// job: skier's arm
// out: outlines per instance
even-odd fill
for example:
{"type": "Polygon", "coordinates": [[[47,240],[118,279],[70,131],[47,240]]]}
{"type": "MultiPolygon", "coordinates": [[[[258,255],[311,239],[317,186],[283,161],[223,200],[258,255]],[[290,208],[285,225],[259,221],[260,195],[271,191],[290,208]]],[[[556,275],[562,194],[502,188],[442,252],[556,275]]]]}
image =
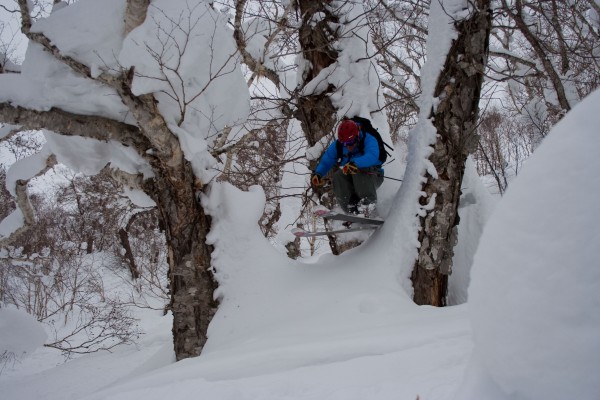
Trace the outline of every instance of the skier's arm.
{"type": "Polygon", "coordinates": [[[316,167],[315,172],[321,176],[325,176],[329,171],[337,162],[337,155],[336,142],[334,141],[327,149],[323,155],[320,161],[318,166],[316,167]]]}

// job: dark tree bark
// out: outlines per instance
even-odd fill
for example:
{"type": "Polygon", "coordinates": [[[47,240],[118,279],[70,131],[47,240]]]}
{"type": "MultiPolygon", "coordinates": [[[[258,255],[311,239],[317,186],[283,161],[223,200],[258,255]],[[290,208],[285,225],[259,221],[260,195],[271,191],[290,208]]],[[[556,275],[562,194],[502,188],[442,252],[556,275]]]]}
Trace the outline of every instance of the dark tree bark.
{"type": "Polygon", "coordinates": [[[455,24],[459,36],[453,43],[448,53],[444,67],[437,82],[434,96],[440,99],[437,109],[432,110],[433,123],[437,130],[438,137],[433,147],[434,151],[430,158],[437,171],[437,178],[426,173],[426,181],[423,186],[424,195],[420,201],[422,205],[434,204],[432,208],[428,207],[425,216],[420,217],[419,250],[411,277],[414,289],[414,301],[419,305],[446,306],[448,277],[452,269],[453,248],[457,240],[458,208],[466,159],[477,147],[476,125],[478,117],[478,106],[488,52],[488,43],[491,24],[490,0],[475,0],[476,9],[471,16],[455,24]]]}
{"type": "MultiPolygon", "coordinates": [[[[338,53],[334,48],[333,44],[337,38],[337,33],[330,28],[339,21],[330,8],[333,0],[300,0],[292,2],[292,7],[301,18],[301,22],[298,34],[301,52],[303,57],[307,62],[307,67],[299,78],[299,85],[291,95],[291,101],[295,103],[293,108],[284,103],[281,108],[282,113],[288,117],[299,120],[309,146],[313,146],[332,131],[336,123],[336,110],[329,98],[335,89],[332,85],[320,93],[308,94],[301,93],[307,84],[316,77],[320,71],[337,61],[338,53]]],[[[242,19],[248,0],[238,0],[235,6],[234,31],[233,35],[243,61],[252,72],[253,77],[265,77],[278,87],[280,86],[279,76],[277,72],[266,67],[261,60],[257,59],[248,52],[245,34],[243,28],[242,19]]],[[[294,257],[300,254],[299,240],[286,244],[289,256],[294,257]]],[[[329,236],[330,246],[334,254],[340,254],[334,236],[329,236]]],[[[288,18],[287,13],[279,22],[279,30],[286,26],[288,18]]],[[[323,204],[328,207],[333,206],[333,194],[330,190],[327,202],[323,204]]],[[[320,199],[323,193],[323,189],[316,189],[316,193],[320,199]]],[[[309,167],[315,169],[317,161],[312,161],[309,167]]]]}
{"type": "Polygon", "coordinates": [[[129,239],[128,233],[125,228],[120,228],[118,232],[119,237],[121,244],[125,251],[125,257],[127,261],[132,280],[138,279],[140,275],[135,260],[129,239]]]}
{"type": "Polygon", "coordinates": [[[196,181],[190,164],[186,160],[181,167],[176,169],[166,168],[153,180],[148,182],[148,190],[157,204],[160,217],[164,225],[168,251],[171,298],[170,308],[173,314],[173,332],[175,351],[177,360],[199,355],[207,339],[208,326],[218,306],[212,297],[217,285],[211,273],[211,256],[213,248],[206,243],[206,236],[210,229],[211,219],[205,213],[198,199],[196,181]]]}

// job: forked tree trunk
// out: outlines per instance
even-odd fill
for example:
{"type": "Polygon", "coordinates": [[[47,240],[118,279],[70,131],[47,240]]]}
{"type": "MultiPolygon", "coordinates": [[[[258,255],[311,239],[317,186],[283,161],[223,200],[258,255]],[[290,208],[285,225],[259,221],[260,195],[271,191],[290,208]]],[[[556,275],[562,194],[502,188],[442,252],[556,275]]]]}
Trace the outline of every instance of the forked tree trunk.
{"type": "Polygon", "coordinates": [[[424,217],[420,217],[419,250],[411,277],[414,290],[414,301],[419,305],[446,306],[448,276],[452,270],[452,260],[457,239],[458,208],[466,159],[476,148],[477,143],[476,126],[478,115],[478,106],[488,51],[488,41],[491,24],[490,0],[477,0],[474,4],[478,7],[469,18],[461,21],[457,24],[458,38],[453,42],[435,89],[435,95],[440,101],[432,115],[438,136],[430,159],[437,171],[437,178],[427,174],[423,190],[425,194],[420,200],[422,205],[434,204],[433,208],[429,207],[424,217]]]}
{"type": "Polygon", "coordinates": [[[170,308],[173,314],[173,334],[176,359],[179,360],[199,355],[207,339],[208,326],[218,306],[212,297],[217,286],[210,271],[212,247],[206,243],[206,236],[210,228],[210,217],[206,215],[198,199],[194,176],[189,162],[185,161],[180,170],[164,168],[161,174],[157,174],[149,189],[158,207],[159,213],[165,228],[168,256],[171,298],[170,308]]]}

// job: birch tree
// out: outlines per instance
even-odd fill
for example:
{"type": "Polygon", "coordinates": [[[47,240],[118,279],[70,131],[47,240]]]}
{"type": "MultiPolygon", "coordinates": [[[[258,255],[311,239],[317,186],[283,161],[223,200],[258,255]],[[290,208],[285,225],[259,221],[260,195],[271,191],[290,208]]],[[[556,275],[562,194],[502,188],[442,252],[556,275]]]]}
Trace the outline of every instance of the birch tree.
{"type": "Polygon", "coordinates": [[[52,167],[57,160],[88,174],[95,174],[109,164],[125,185],[149,196],[155,203],[165,230],[168,257],[175,354],[178,360],[199,355],[206,340],[207,327],[217,307],[214,298],[215,283],[211,271],[211,246],[205,241],[211,222],[202,205],[201,198],[209,190],[218,151],[215,139],[223,129],[245,118],[248,108],[248,93],[240,71],[235,47],[223,16],[213,9],[210,2],[201,0],[179,2],[139,0],[79,1],[70,5],[59,3],[51,14],[39,20],[34,19],[27,0],[18,0],[23,31],[29,40],[29,47],[20,73],[0,73],[0,122],[16,126],[21,130],[45,130],[46,142],[40,153],[14,165],[8,173],[9,186],[20,208],[3,222],[4,246],[36,222],[26,195],[27,181],[39,172],[52,167]],[[25,224],[19,229],[15,221],[25,224]]]}
{"type": "Polygon", "coordinates": [[[480,95],[487,59],[491,19],[490,0],[479,0],[472,2],[448,2],[446,11],[455,17],[453,23],[456,35],[452,42],[434,88],[433,95],[438,103],[430,109],[421,111],[429,114],[436,132],[436,137],[429,160],[433,168],[428,168],[422,187],[421,208],[419,219],[419,245],[417,259],[414,265],[411,279],[414,287],[414,301],[418,304],[441,306],[446,304],[448,276],[451,272],[454,249],[457,240],[458,208],[466,159],[475,150],[477,143],[476,132],[480,95]]]}

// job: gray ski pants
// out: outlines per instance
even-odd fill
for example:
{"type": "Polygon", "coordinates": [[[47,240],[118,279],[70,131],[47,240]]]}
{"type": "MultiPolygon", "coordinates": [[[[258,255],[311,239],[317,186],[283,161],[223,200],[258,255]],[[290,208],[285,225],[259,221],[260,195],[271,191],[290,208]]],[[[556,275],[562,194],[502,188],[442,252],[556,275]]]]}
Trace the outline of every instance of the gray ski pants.
{"type": "Polygon", "coordinates": [[[341,169],[335,172],[333,176],[333,190],[339,205],[346,212],[353,212],[359,204],[365,205],[377,202],[377,188],[380,187],[384,179],[380,171],[380,167],[376,166],[360,170],[359,174],[349,175],[344,175],[341,169]]]}

